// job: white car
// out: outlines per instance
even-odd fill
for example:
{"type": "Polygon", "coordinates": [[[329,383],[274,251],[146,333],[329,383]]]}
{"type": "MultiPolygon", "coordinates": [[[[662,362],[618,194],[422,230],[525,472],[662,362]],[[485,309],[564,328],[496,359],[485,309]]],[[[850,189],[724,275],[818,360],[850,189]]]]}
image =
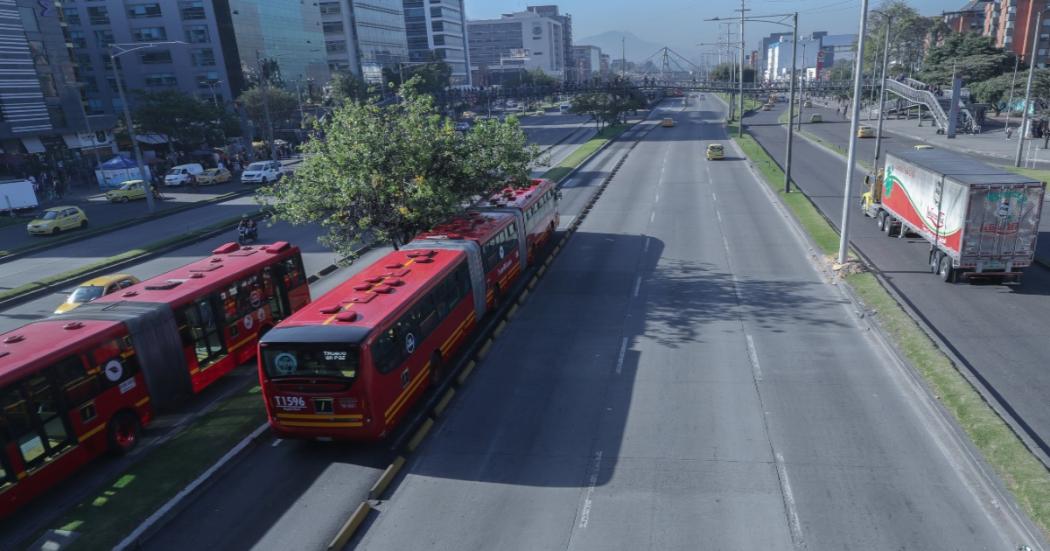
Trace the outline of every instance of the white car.
{"type": "Polygon", "coordinates": [[[281,166],[279,162],[273,161],[262,161],[249,164],[241,175],[241,183],[257,183],[266,184],[277,181],[281,178],[281,166]]]}
{"type": "Polygon", "coordinates": [[[189,164],[177,165],[171,168],[164,178],[164,184],[169,187],[180,186],[190,183],[191,179],[194,178],[204,172],[203,166],[198,163],[191,163],[189,164]]]}

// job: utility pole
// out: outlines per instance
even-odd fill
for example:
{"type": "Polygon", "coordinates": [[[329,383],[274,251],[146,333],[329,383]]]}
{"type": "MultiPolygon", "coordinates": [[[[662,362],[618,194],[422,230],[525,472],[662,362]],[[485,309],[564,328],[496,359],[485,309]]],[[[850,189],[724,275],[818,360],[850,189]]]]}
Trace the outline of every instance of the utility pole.
{"type": "Polygon", "coordinates": [[[785,162],[785,170],[784,189],[785,193],[791,193],[791,174],[792,152],[794,128],[792,122],[795,98],[795,83],[794,76],[796,69],[796,57],[794,54],[798,44],[798,12],[794,12],[792,16],[793,20],[792,29],[793,42],[791,74],[789,81],[789,108],[788,113],[789,117],[787,126],[788,136],[786,147],[785,162]]]}
{"type": "Polygon", "coordinates": [[[621,80],[626,81],[626,65],[625,46],[626,36],[622,34],[621,41],[621,48],[622,52],[621,63],[621,80]]]}
{"type": "Polygon", "coordinates": [[[1012,105],[1019,62],[1019,57],[1015,55],[1015,65],[1011,82],[1009,98],[1007,104],[1007,115],[1004,130],[1007,132],[1004,132],[1008,140],[1009,132],[1009,126],[1012,109],[1012,105]]]}
{"type": "Polygon", "coordinates": [[[853,174],[856,155],[856,136],[860,109],[863,75],[863,57],[867,18],[869,0],[862,0],[861,12],[859,25],[857,51],[854,73],[852,114],[850,126],[850,137],[844,181],[844,188],[843,207],[840,228],[840,239],[838,255],[838,264],[845,264],[848,259],[849,235],[849,227],[850,215],[854,208],[852,193],[853,174]]]}
{"type": "Polygon", "coordinates": [[[885,87],[887,82],[888,52],[890,40],[890,31],[892,28],[892,15],[886,15],[885,34],[884,40],[881,73],[882,77],[881,80],[878,100],[879,110],[875,144],[875,151],[874,156],[873,169],[877,176],[880,156],[882,133],[884,117],[884,99],[885,87]]]}
{"type": "MultiPolygon", "coordinates": [[[[800,89],[797,122],[797,128],[800,133],[801,131],[803,104],[805,100],[805,93],[803,76],[806,71],[806,49],[807,43],[805,39],[801,40],[802,50],[802,65],[801,70],[798,76],[800,89]]],[[[794,79],[794,73],[792,77],[794,79]]]]}
{"type": "Polygon", "coordinates": [[[739,114],[738,137],[743,137],[744,97],[744,80],[745,58],[745,51],[746,47],[744,30],[746,9],[745,6],[745,0],[741,0],[740,15],[740,54],[739,59],[740,63],[739,80],[739,89],[738,108],[739,114]]]}
{"type": "Polygon", "coordinates": [[[1041,23],[1042,11],[1037,12],[1035,26],[1033,27],[1032,46],[1030,53],[1030,63],[1026,86],[1025,101],[1022,108],[1022,118],[1018,136],[1018,140],[1014,163],[1015,167],[1021,167],[1022,150],[1024,142],[1028,117],[1028,112],[1031,100],[1031,92],[1037,53],[1038,35],[1041,23]]]}

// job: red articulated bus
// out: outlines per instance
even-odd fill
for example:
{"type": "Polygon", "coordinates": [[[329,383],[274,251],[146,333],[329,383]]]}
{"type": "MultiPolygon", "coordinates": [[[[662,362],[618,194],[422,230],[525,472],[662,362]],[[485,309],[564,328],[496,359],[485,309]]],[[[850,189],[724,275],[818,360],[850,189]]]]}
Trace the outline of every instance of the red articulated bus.
{"type": "Polygon", "coordinates": [[[418,236],[402,248],[406,250],[419,249],[442,249],[467,250],[469,256],[480,255],[481,263],[485,276],[485,308],[493,308],[526,267],[527,251],[525,242],[522,238],[523,226],[512,213],[471,211],[418,236]]]}
{"type": "Polygon", "coordinates": [[[310,298],[299,250],[283,241],[271,245],[241,248],[235,242],[216,249],[211,256],[84,305],[71,312],[26,325],[0,336],[0,516],[5,516],[65,478],[105,450],[126,453],[137,444],[140,429],[152,419],[154,411],[174,406],[188,393],[197,392],[254,355],[259,334],[308,303],[310,298]]]}
{"type": "Polygon", "coordinates": [[[527,262],[530,266],[535,262],[537,253],[556,231],[559,223],[558,200],[558,191],[554,182],[547,179],[533,179],[528,187],[520,188],[508,187],[495,194],[489,199],[478,204],[474,209],[486,212],[507,212],[515,215],[523,232],[519,232],[519,238],[524,238],[527,252],[527,262]]]}
{"type": "MultiPolygon", "coordinates": [[[[259,342],[260,379],[271,429],[279,436],[296,438],[374,440],[387,436],[431,384],[441,380],[450,359],[468,338],[485,312],[485,286],[479,251],[473,242],[464,240],[448,242],[446,248],[417,248],[390,253],[273,328],[259,342]]],[[[509,228],[501,218],[489,219],[496,235],[509,228]]]]}

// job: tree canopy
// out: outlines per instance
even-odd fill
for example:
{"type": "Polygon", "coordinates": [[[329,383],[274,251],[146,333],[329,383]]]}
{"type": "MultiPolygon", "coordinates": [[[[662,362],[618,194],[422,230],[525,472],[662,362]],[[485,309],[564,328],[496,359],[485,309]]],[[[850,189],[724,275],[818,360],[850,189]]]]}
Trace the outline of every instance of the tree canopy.
{"type": "MultiPolygon", "coordinates": [[[[1010,99],[1011,84],[1013,81],[1013,98],[1014,108],[1018,108],[1020,104],[1024,100],[1025,86],[1028,74],[1028,70],[1018,71],[1015,82],[1012,71],[1001,75],[969,86],[972,95],[979,102],[991,104],[997,111],[1006,107],[1005,103],[1010,99]]],[[[1033,79],[1032,96],[1044,101],[1050,97],[1050,69],[1036,69],[1033,79]]]]}
{"type": "MultiPolygon", "coordinates": [[[[207,143],[217,144],[222,142],[222,134],[224,130],[227,135],[236,134],[238,129],[236,121],[230,114],[221,109],[217,109],[212,102],[200,100],[177,90],[161,90],[157,91],[139,93],[134,104],[133,118],[137,133],[144,134],[156,133],[170,137],[173,141],[188,149],[207,143]]],[[[170,147],[174,148],[174,143],[169,142],[170,147]]]]}
{"type": "Polygon", "coordinates": [[[407,241],[417,232],[429,228],[463,211],[464,206],[507,185],[507,181],[527,182],[530,163],[540,155],[536,147],[528,145],[525,135],[513,117],[504,122],[493,120],[480,121],[465,135],[455,131],[451,121],[437,113],[432,97],[416,91],[419,84],[409,81],[401,92],[404,101],[386,106],[349,102],[337,107],[319,128],[323,139],[313,138],[304,145],[305,160],[289,179],[261,190],[260,198],[275,209],[276,218],[296,224],[317,223],[327,230],[321,240],[346,257],[352,257],[355,247],[367,239],[393,242],[395,247],[407,241]]]}
{"type": "MultiPolygon", "coordinates": [[[[712,68],[709,74],[710,79],[716,81],[739,81],[739,65],[727,63],[723,63],[712,68]]],[[[750,83],[754,82],[756,73],[755,69],[751,67],[745,66],[743,78],[745,83],[750,83]]]]}
{"type": "Polygon", "coordinates": [[[269,140],[273,139],[274,129],[287,125],[297,115],[298,107],[298,99],[295,93],[280,88],[270,87],[264,88],[257,87],[244,91],[237,100],[246,113],[256,129],[260,129],[263,137],[269,140]],[[274,128],[270,128],[267,124],[266,119],[264,98],[268,97],[270,116],[274,128]]]}
{"type": "Polygon", "coordinates": [[[985,37],[972,33],[951,33],[946,35],[940,45],[930,48],[926,57],[921,77],[923,81],[933,84],[950,85],[953,73],[960,76],[964,83],[975,83],[992,78],[1012,70],[1014,63],[1014,54],[995,47],[991,37],[985,37]]]}
{"type": "Polygon", "coordinates": [[[613,124],[620,121],[625,112],[645,107],[647,100],[643,93],[634,85],[618,80],[610,84],[606,91],[588,93],[576,95],[572,101],[571,113],[591,116],[597,126],[607,124],[613,124]]]}
{"type": "Polygon", "coordinates": [[[882,52],[888,28],[890,33],[890,52],[889,59],[900,69],[911,75],[922,62],[921,54],[924,50],[924,42],[932,24],[931,19],[922,16],[904,0],[884,0],[879,6],[877,12],[883,16],[873,15],[869,19],[869,33],[865,45],[865,67],[881,66],[882,52]],[[892,17],[892,25],[887,25],[887,16],[892,17]]]}
{"type": "Polygon", "coordinates": [[[347,71],[338,71],[333,73],[328,86],[328,93],[326,99],[329,103],[340,104],[346,101],[364,101],[377,92],[363,80],[355,75],[347,71]]]}
{"type": "Polygon", "coordinates": [[[434,60],[421,65],[411,64],[404,64],[399,68],[383,67],[384,82],[396,88],[406,88],[410,86],[414,92],[437,96],[449,87],[452,70],[451,65],[439,60],[434,60]],[[402,87],[401,79],[402,73],[407,80],[402,87]]]}

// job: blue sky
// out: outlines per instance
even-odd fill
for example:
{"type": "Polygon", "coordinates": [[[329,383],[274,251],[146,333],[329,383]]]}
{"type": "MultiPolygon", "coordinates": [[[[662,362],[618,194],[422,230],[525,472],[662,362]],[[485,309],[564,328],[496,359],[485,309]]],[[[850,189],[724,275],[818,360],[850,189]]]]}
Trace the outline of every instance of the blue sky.
{"type": "MultiPolygon", "coordinates": [[[[524,10],[528,4],[557,4],[563,12],[573,14],[574,36],[583,37],[613,30],[628,30],[644,40],[659,44],[665,44],[690,56],[699,49],[694,43],[715,41],[718,30],[717,23],[702,21],[713,16],[726,17],[734,15],[733,9],[739,7],[739,0],[570,0],[548,1],[498,0],[465,0],[468,19],[493,18],[502,13],[524,10]]],[[[833,34],[856,32],[859,16],[860,0],[746,0],[752,15],[757,15],[799,11],[800,33],[825,30],[833,34]]],[[[933,15],[960,8],[967,0],[913,0],[909,2],[924,15],[933,15]]],[[[749,47],[753,48],[760,37],[778,30],[777,26],[756,24],[746,29],[749,47]]],[[[883,0],[869,0],[872,8],[877,7],[883,0]]]]}

